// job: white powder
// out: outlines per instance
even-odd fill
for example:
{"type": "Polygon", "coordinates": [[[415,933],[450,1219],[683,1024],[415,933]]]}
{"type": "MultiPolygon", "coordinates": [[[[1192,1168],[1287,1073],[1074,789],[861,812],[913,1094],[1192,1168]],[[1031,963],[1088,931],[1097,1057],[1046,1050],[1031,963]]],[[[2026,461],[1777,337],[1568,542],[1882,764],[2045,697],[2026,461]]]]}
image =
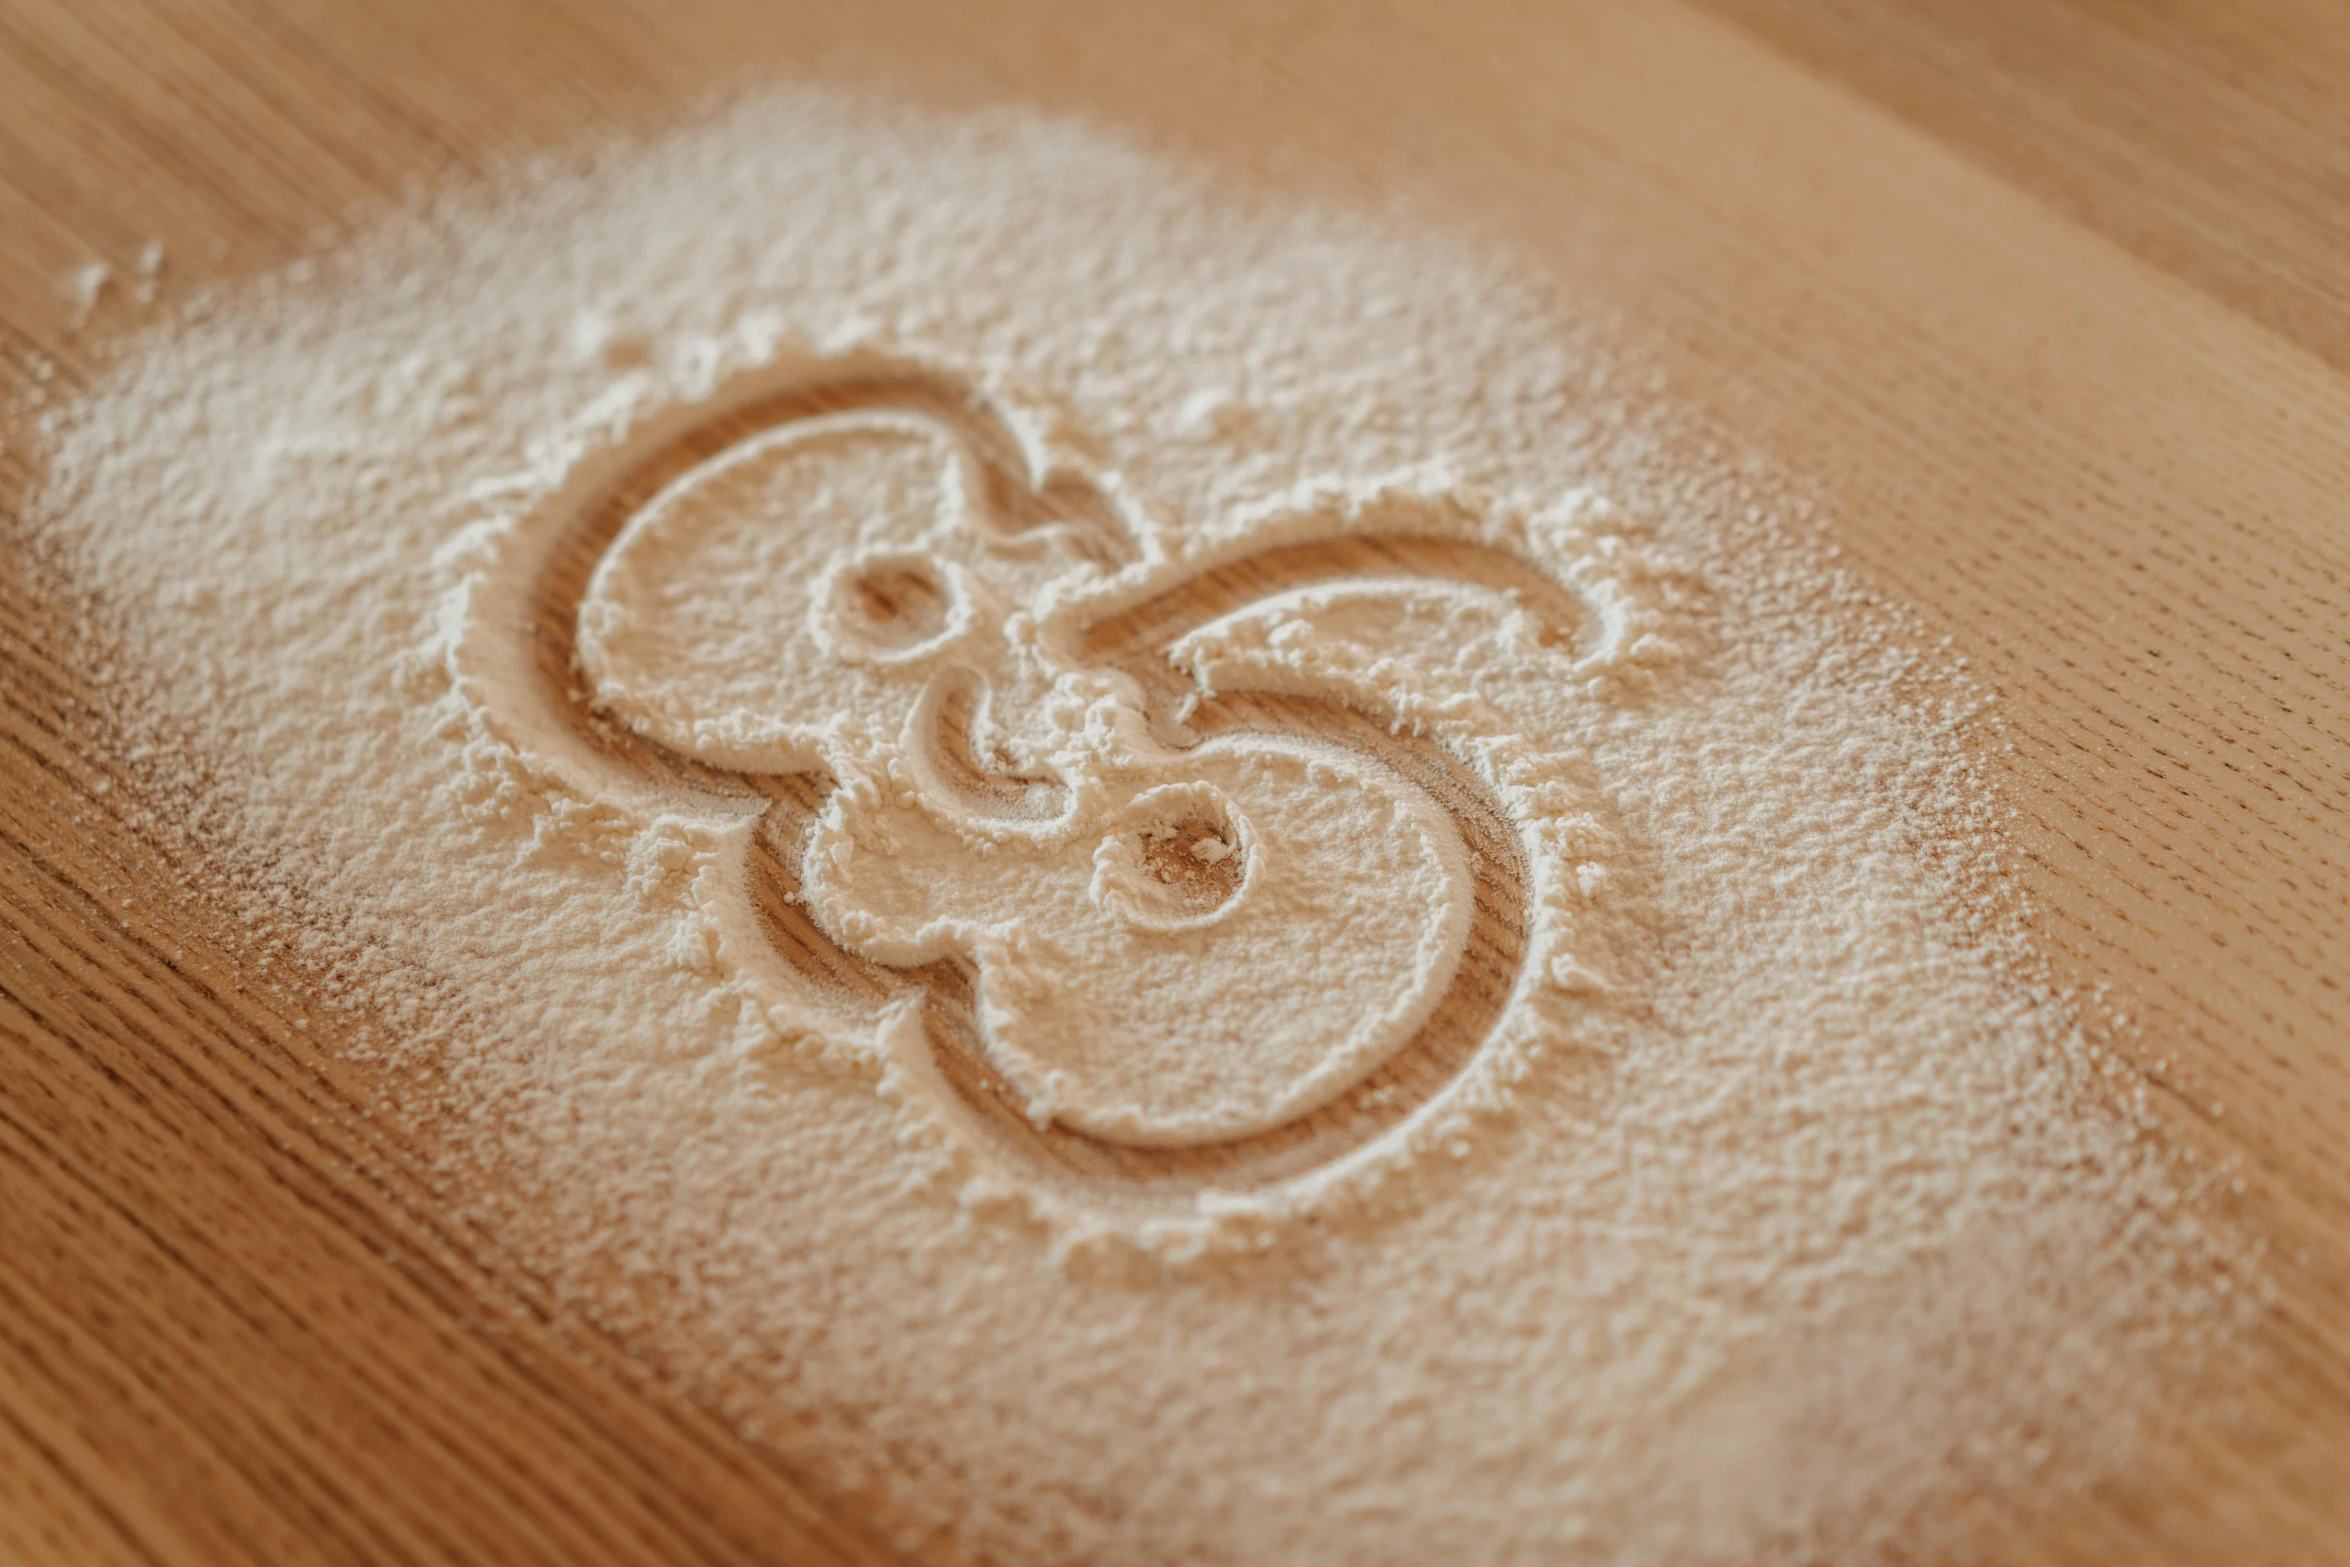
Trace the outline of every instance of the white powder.
{"type": "Polygon", "coordinates": [[[98,304],[110,281],[112,271],[106,263],[92,260],[73,269],[63,281],[63,290],[74,306],[74,319],[77,324],[86,322],[98,304]]]}
{"type": "Polygon", "coordinates": [[[224,875],[257,916],[294,920],[369,1039],[430,1065],[471,1145],[450,1191],[652,1362],[833,1483],[871,1487],[909,1531],[1007,1561],[1846,1560],[1947,1529],[1958,1495],[2091,1478],[2223,1314],[2174,1181],[2097,1091],[2084,1046],[1996,912],[1996,839],[1945,688],[1717,474],[1674,478],[1606,396],[1606,371],[1530,287],[1467,247],[1222,193],[1084,131],[1012,115],[946,121],[784,96],[570,173],[542,167],[149,340],[53,428],[49,537],[139,660],[119,672],[149,738],[187,736],[187,772],[154,780],[169,809],[219,823],[224,875]],[[1517,950],[1495,956],[1477,898],[1500,899],[1517,950]],[[1431,1056],[1427,1036],[1474,1015],[1473,1051],[1431,1056]],[[1196,1147],[1234,1139],[1245,1154],[1203,1184],[1196,1147]]]}

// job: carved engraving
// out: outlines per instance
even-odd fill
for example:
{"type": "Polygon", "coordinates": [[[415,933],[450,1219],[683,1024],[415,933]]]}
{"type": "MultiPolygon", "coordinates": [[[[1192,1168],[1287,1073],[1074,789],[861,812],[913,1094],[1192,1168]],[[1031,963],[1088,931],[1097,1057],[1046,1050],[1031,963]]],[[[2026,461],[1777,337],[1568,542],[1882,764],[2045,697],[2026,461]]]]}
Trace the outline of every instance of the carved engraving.
{"type": "Polygon", "coordinates": [[[1380,679],[1297,676],[1214,655],[1217,647],[1315,636],[1315,618],[1379,613],[1440,582],[1502,594],[1568,671],[1590,663],[1608,634],[1602,605],[1489,541],[1448,497],[1300,515],[1261,545],[1168,560],[1102,483],[1038,460],[985,398],[945,375],[859,368],[737,406],[663,442],[601,491],[553,553],[533,597],[537,660],[545,684],[602,751],[679,789],[765,800],[749,878],[768,940],[811,987],[874,1012],[917,997],[936,1071],[984,1134],[1031,1171],[1145,1203],[1282,1182],[1394,1129],[1464,1068],[1522,983],[1531,929],[1528,842],[1481,765],[1384,697],[1380,679]],[[1188,1039],[1233,1017],[1264,1033],[1214,1058],[1247,1065],[1239,1083],[1202,1081],[1188,1039]],[[711,584],[758,590],[749,608],[709,602],[711,584]],[[1386,880],[1413,892],[1397,903],[1359,895],[1386,880]]]}

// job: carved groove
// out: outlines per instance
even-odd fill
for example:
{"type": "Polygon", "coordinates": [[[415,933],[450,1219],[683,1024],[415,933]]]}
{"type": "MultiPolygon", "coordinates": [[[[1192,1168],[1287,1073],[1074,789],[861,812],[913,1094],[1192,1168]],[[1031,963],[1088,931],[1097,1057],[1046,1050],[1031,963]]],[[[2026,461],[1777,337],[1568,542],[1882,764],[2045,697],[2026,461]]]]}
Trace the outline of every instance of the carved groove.
{"type": "MultiPolygon", "coordinates": [[[[834,1003],[873,1016],[883,1004],[919,992],[939,1069],[977,1125],[1035,1176],[1083,1185],[1101,1200],[1150,1206],[1206,1189],[1240,1190],[1300,1175],[1395,1126],[1461,1070],[1488,1036],[1516,982],[1526,947],[1524,870],[1517,840],[1502,809],[1461,763],[1434,743],[1392,731],[1387,717],[1316,698],[1235,691],[1201,702],[1185,719],[1197,740],[1253,729],[1367,752],[1433,798],[1456,824],[1473,877],[1474,917],[1455,978],[1418,1034],[1357,1086],[1330,1104],[1271,1130],[1224,1142],[1163,1149],[1112,1143],[1055,1125],[1035,1126],[985,1057],[975,1019],[975,973],[958,961],[895,969],[843,949],[824,932],[800,898],[800,848],[834,781],[824,772],[753,776],[705,766],[639,738],[593,711],[576,659],[576,616],[593,570],[627,520],[676,477],[746,439],[784,424],[846,411],[885,410],[931,417],[958,435],[983,479],[986,536],[1003,541],[1042,533],[1054,547],[1111,568],[1135,553],[1113,506],[1093,487],[1065,478],[1037,490],[1024,478],[1018,442],[979,398],[938,377],[892,373],[836,379],[763,398],[700,423],[638,461],[585,510],[553,550],[532,598],[535,661],[547,693],[577,733],[612,756],[681,790],[735,801],[766,800],[749,875],[763,928],[784,960],[834,1003]]],[[[1509,594],[1539,617],[1548,640],[1569,646],[1585,633],[1586,605],[1503,551],[1434,538],[1352,536],[1272,548],[1204,571],[1089,629],[1081,647],[1087,658],[1131,673],[1164,715],[1191,687],[1163,652],[1179,635],[1243,604],[1308,583],[1367,577],[1425,576],[1477,582],[1509,594]]],[[[952,784],[999,810],[1037,810],[1040,781],[995,773],[972,751],[968,701],[945,703],[939,739],[952,784]]]]}

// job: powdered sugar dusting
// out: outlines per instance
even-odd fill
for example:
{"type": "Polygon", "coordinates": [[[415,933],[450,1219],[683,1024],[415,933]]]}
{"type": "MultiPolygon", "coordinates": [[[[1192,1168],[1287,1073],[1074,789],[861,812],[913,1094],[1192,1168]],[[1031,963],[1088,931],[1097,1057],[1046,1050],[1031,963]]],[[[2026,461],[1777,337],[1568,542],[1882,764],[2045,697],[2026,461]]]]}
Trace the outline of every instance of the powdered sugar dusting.
{"type": "Polygon", "coordinates": [[[1008,1561],[1850,1560],[1933,1523],[1964,1490],[2093,1476],[2157,1390],[2140,1363],[2222,1331],[2177,1181],[2098,1095],[2088,1052],[2001,913],[1991,808],[1945,682],[1723,474],[1673,468],[1604,395],[1605,369],[1524,282],[1463,246],[1222,192],[1083,129],[1010,114],[943,120],[784,95],[568,174],[541,170],[383,232],[333,264],[149,340],[53,428],[50,540],[148,662],[123,676],[150,723],[192,736],[234,884],[264,902],[289,893],[380,1039],[432,1062],[500,1184],[457,1192],[650,1359],[841,1484],[879,1483],[895,1516],[1008,1561]],[[1311,1115],[1354,1119],[1263,1179],[1141,1184],[1039,1164],[949,1081],[917,969],[972,974],[972,1048],[1016,1122],[1151,1153],[1271,1135],[1311,1115]],[[793,910],[873,981],[821,987],[759,914],[757,844],[793,809],[793,910]],[[555,620],[577,631],[576,692],[541,669],[548,572],[605,496],[650,473],[555,620]],[[1471,1053],[1415,1075],[1395,1066],[1485,961],[1498,973],[1471,1053]],[[1506,893],[1515,957],[1481,956],[1469,910],[1506,893]],[[1208,726],[1237,694],[1300,730],[1208,726]],[[1194,615],[1163,607],[1226,579],[1255,585],[1194,615]]]}

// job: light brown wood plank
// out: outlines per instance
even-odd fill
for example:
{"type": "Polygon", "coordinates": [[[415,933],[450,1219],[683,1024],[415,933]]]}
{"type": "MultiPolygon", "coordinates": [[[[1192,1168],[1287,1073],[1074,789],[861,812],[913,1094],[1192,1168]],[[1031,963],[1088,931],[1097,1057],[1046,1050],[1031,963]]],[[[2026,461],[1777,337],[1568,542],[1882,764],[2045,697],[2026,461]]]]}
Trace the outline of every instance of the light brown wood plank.
{"type": "Polygon", "coordinates": [[[1706,0],[1708,7],[1874,100],[2014,184],[2338,366],[2350,362],[2350,94],[2350,37],[2338,7],[2315,0],[2260,0],[2250,5],[2141,5],[2128,0],[2000,0],[1954,7],[1925,0],[1706,0]]]}
{"type": "MultiPolygon", "coordinates": [[[[2016,750],[1991,757],[2018,821],[2043,941],[2068,982],[2106,986],[2131,1021],[2112,1036],[2160,1091],[2177,1137],[2242,1178],[2234,1219],[2267,1240],[2277,1296],[2234,1416],[2159,1432],[2143,1463],[2090,1497],[1994,1519],[2004,1560],[2350,1561],[2350,935],[2350,73],[2350,32],[2325,5],[1755,0],[1521,7],[1492,3],[1074,10],[1015,0],[861,7],[547,0],[371,7],[335,0],[0,5],[0,392],[22,393],[47,359],[62,393],[139,313],[119,289],[84,328],[58,285],[69,266],[165,243],[168,288],[251,274],[423,182],[666,119],[727,84],[815,77],[946,104],[1022,99],[1079,114],[1252,183],[1337,202],[1401,198],[1500,247],[1648,356],[1719,435],[1802,478],[1854,568],[1948,635],[2002,693],[2016,750]]],[[[182,890],[178,846],[141,837],[94,788],[106,745],[52,589],[12,563],[0,584],[0,1555],[59,1561],[880,1561],[887,1524],[672,1396],[457,1220],[430,1187],[428,1133],[358,1113],[376,1086],[300,1019],[302,983],[182,890]]],[[[28,434],[0,427],[0,511],[25,493],[28,434]]]]}

